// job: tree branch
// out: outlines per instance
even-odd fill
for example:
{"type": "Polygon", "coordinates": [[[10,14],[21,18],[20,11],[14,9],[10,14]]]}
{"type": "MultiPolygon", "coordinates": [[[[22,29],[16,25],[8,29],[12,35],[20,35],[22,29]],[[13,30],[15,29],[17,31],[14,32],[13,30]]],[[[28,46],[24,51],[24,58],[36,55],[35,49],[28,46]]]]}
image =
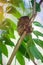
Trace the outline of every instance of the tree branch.
{"type": "MultiPolygon", "coordinates": [[[[29,25],[33,25],[32,24],[37,14],[36,9],[36,0],[34,0],[33,12],[33,14],[31,18],[30,17],[30,21],[29,25]]],[[[43,0],[40,0],[39,4],[41,5],[41,4],[43,1],[43,0]]]]}
{"type": "Polygon", "coordinates": [[[11,65],[11,63],[18,50],[20,46],[22,41],[26,35],[27,32],[25,30],[21,37],[18,41],[14,49],[8,62],[7,65],[11,65]]]}

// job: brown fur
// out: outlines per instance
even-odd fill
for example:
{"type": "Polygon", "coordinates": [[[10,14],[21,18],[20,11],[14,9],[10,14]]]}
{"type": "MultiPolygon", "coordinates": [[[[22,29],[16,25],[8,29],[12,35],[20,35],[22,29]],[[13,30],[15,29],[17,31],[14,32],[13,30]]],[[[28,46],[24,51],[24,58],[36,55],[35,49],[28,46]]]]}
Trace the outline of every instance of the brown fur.
{"type": "Polygon", "coordinates": [[[20,18],[18,22],[17,29],[18,32],[20,36],[22,35],[25,30],[27,33],[31,33],[32,31],[32,24],[30,27],[29,24],[30,20],[28,16],[24,16],[20,18]]]}

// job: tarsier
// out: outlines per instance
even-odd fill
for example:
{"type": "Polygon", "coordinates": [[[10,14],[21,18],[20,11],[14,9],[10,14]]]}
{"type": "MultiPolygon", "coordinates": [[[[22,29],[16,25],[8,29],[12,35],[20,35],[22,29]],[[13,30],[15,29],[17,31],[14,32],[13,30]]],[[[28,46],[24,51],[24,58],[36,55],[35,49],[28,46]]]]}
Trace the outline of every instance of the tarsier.
{"type": "Polygon", "coordinates": [[[27,33],[31,33],[33,30],[32,25],[29,25],[29,24],[31,20],[31,18],[30,20],[28,16],[22,16],[19,20],[17,27],[17,30],[20,36],[22,35],[25,30],[27,33]]]}
{"type": "Polygon", "coordinates": [[[24,17],[20,17],[19,22],[18,20],[17,30],[20,36],[20,38],[17,43],[15,47],[11,56],[7,64],[8,65],[10,65],[14,57],[20,46],[22,41],[23,41],[24,38],[27,34],[32,32],[33,30],[31,20],[32,18],[27,17],[29,16],[22,16],[24,17]]]}

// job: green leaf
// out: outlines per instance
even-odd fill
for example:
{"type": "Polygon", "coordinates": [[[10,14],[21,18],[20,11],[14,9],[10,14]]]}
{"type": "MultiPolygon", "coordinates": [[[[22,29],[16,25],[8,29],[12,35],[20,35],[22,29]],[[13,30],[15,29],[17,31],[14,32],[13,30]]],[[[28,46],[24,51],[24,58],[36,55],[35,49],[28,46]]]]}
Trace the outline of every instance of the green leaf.
{"type": "Polygon", "coordinates": [[[43,41],[39,39],[33,39],[35,43],[39,45],[39,46],[43,48],[43,41]]]}
{"type": "Polygon", "coordinates": [[[31,34],[27,34],[24,39],[24,41],[27,43],[30,39],[31,41],[32,37],[31,34]]]}
{"type": "Polygon", "coordinates": [[[2,38],[0,38],[0,41],[3,42],[3,44],[11,46],[11,47],[14,46],[14,43],[10,40],[9,36],[7,34],[2,36],[2,38]],[[4,41],[4,42],[3,41],[4,41]]]}
{"type": "Polygon", "coordinates": [[[4,43],[7,45],[12,46],[10,47],[14,46],[14,44],[10,39],[6,38],[4,38],[4,42],[5,41],[4,43]]]}
{"type": "Polygon", "coordinates": [[[20,64],[21,65],[25,65],[25,62],[23,56],[20,52],[17,52],[16,57],[18,61],[20,64]]]}
{"type": "Polygon", "coordinates": [[[26,3],[22,2],[20,3],[20,7],[21,7],[24,12],[25,10],[25,4],[26,3]]]}
{"type": "Polygon", "coordinates": [[[11,10],[7,13],[11,14],[17,18],[20,18],[21,16],[20,12],[19,11],[18,12],[16,8],[12,7],[11,6],[11,10]]]}
{"type": "Polygon", "coordinates": [[[43,27],[43,25],[36,21],[34,21],[33,24],[40,27],[43,27]]]}
{"type": "Polygon", "coordinates": [[[38,3],[36,3],[36,11],[40,12],[40,4],[38,3]]]}
{"type": "Polygon", "coordinates": [[[11,38],[15,38],[14,31],[15,30],[10,29],[8,30],[7,31],[7,32],[5,36],[6,37],[11,38]]]}
{"type": "MultiPolygon", "coordinates": [[[[6,28],[7,26],[6,33],[7,31],[6,36],[8,36],[10,38],[15,38],[14,34],[14,30],[18,29],[17,28],[16,24],[11,20],[9,19],[7,19],[5,20],[6,24],[6,28]]],[[[5,35],[4,34],[4,36],[5,36],[5,35]]]]}
{"type": "Polygon", "coordinates": [[[31,53],[29,47],[32,46],[33,43],[34,45],[31,34],[28,34],[25,38],[26,46],[25,47],[27,52],[29,56],[32,61],[34,60],[34,57],[31,53]],[[27,42],[26,40],[27,38],[27,42]]]}
{"type": "Polygon", "coordinates": [[[3,54],[8,57],[8,51],[6,45],[0,42],[0,47],[1,49],[3,54]]]}
{"type": "MultiPolygon", "coordinates": [[[[34,60],[34,56],[32,55],[29,49],[29,48],[33,43],[33,42],[31,34],[29,34],[25,36],[24,41],[23,43],[22,41],[22,43],[25,48],[28,55],[31,60],[34,60]]],[[[22,49],[22,51],[23,51],[23,50],[22,49]]]]}
{"type": "MultiPolygon", "coordinates": [[[[40,9],[40,4],[36,2],[36,11],[38,11],[39,13],[40,9]]],[[[34,6],[34,0],[31,0],[32,6],[34,6]]]]}
{"type": "Polygon", "coordinates": [[[30,43],[28,46],[28,44],[27,42],[26,50],[30,59],[33,61],[34,59],[34,57],[31,53],[29,48],[30,46],[29,47],[30,43]]]}
{"type": "MultiPolygon", "coordinates": [[[[18,29],[17,28],[16,24],[11,20],[10,19],[6,19],[3,24],[4,26],[0,29],[3,29],[4,30],[5,28],[5,34],[2,34],[3,36],[11,38],[15,38],[14,34],[14,30],[18,29]]],[[[3,31],[3,33],[4,33],[4,32],[3,31]]]]}
{"type": "Polygon", "coordinates": [[[2,52],[0,48],[0,64],[2,64],[2,52]]]}
{"type": "Polygon", "coordinates": [[[9,39],[11,38],[15,38],[14,32],[10,29],[8,31],[4,30],[7,32],[2,32],[1,37],[5,38],[3,37],[5,37],[9,39]]]}
{"type": "Polygon", "coordinates": [[[11,20],[7,18],[5,21],[6,23],[7,21],[7,25],[12,29],[13,27],[13,30],[16,30],[17,28],[16,24],[14,24],[16,23],[11,20]]]}
{"type": "Polygon", "coordinates": [[[14,5],[15,6],[19,6],[20,3],[24,1],[22,0],[10,0],[10,3],[14,5]]]}
{"type": "Polygon", "coordinates": [[[24,41],[27,45],[29,47],[33,44],[32,35],[31,34],[27,34],[24,39],[24,41]]]}
{"type": "Polygon", "coordinates": [[[32,45],[30,48],[31,53],[33,54],[35,58],[40,59],[43,63],[43,57],[36,47],[35,45],[32,45]]]}
{"type": "MultiPolygon", "coordinates": [[[[10,20],[11,19],[6,18],[3,23],[4,24],[2,24],[5,29],[6,30],[10,29],[15,30],[17,29],[17,27],[14,21],[10,20]]],[[[1,27],[1,29],[2,29],[2,28],[1,27]]]]}
{"type": "Polygon", "coordinates": [[[34,55],[31,54],[29,47],[27,48],[26,49],[29,56],[32,61],[34,60],[34,55]]]}
{"type": "Polygon", "coordinates": [[[29,56],[26,50],[26,46],[24,41],[22,41],[22,43],[20,47],[19,48],[19,52],[24,56],[29,59],[29,56]]]}
{"type": "Polygon", "coordinates": [[[34,5],[34,0],[31,0],[32,6],[34,5]]]}
{"type": "Polygon", "coordinates": [[[40,32],[35,30],[35,31],[32,32],[37,36],[42,36],[43,38],[43,33],[40,32]]]}

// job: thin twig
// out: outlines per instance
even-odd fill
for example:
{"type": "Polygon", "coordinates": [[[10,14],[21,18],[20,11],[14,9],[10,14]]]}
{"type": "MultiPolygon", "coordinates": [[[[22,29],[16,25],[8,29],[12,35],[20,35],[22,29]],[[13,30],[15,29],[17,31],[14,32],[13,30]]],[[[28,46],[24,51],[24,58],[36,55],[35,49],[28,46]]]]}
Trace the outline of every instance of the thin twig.
{"type": "Polygon", "coordinates": [[[34,65],[37,65],[35,61],[33,61],[34,65]]]}
{"type": "MultiPolygon", "coordinates": [[[[34,0],[33,12],[33,16],[32,14],[30,21],[32,21],[28,24],[31,25],[32,25],[32,24],[37,14],[36,9],[36,0],[34,0]]],[[[41,5],[41,4],[43,1],[43,0],[40,0],[39,4],[41,5]]]]}
{"type": "Polygon", "coordinates": [[[21,37],[18,41],[14,49],[8,62],[7,65],[11,65],[11,63],[18,50],[20,46],[22,41],[26,35],[26,31],[24,31],[23,35],[21,37]]]}
{"type": "Polygon", "coordinates": [[[34,0],[33,11],[32,18],[31,16],[29,26],[32,25],[33,22],[37,14],[36,11],[36,0],[34,0]]]}
{"type": "Polygon", "coordinates": [[[36,0],[34,0],[33,12],[33,15],[36,14],[36,0]]]}

